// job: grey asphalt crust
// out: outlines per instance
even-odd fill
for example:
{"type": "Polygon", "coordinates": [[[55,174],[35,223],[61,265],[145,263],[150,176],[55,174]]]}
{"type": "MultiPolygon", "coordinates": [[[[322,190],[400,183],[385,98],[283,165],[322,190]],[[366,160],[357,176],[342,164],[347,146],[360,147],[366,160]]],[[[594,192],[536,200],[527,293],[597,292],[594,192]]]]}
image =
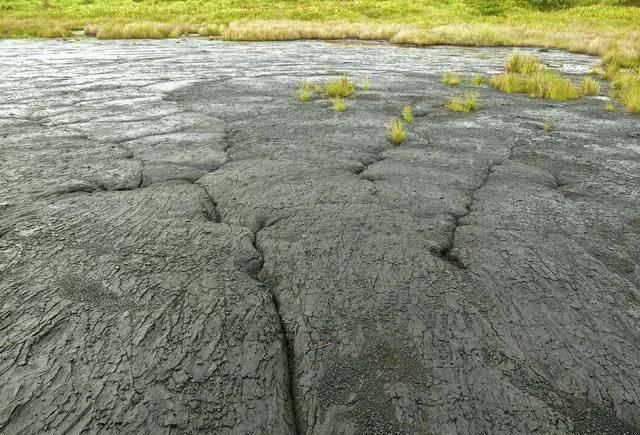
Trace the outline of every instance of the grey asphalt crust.
{"type": "MultiPolygon", "coordinates": [[[[176,41],[0,41],[0,434],[85,433],[196,434],[640,434],[640,117],[604,110],[606,96],[568,102],[543,101],[467,85],[454,89],[438,82],[443,71],[490,75],[499,72],[511,48],[414,48],[364,43],[226,43],[188,38],[176,41]],[[348,99],[346,113],[335,113],[327,100],[298,101],[293,94],[298,81],[326,81],[344,72],[372,86],[348,99]],[[411,104],[416,117],[402,146],[389,143],[384,125],[411,104]],[[480,92],[480,110],[466,114],[450,113],[443,105],[447,95],[474,90],[480,92]],[[542,129],[548,119],[555,121],[550,133],[542,129]]],[[[524,50],[577,79],[598,63],[593,57],[554,51],[524,50]]]]}

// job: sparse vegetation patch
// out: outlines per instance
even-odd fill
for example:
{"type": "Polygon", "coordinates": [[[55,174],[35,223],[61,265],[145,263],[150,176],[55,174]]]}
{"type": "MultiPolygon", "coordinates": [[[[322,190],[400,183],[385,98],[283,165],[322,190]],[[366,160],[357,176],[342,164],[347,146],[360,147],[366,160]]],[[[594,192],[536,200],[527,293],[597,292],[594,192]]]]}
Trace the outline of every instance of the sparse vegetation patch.
{"type": "Polygon", "coordinates": [[[450,72],[446,72],[442,74],[441,79],[441,83],[451,86],[457,86],[461,84],[462,82],[462,78],[457,74],[450,72]]]}
{"type": "Polygon", "coordinates": [[[387,134],[389,139],[393,144],[398,145],[402,144],[405,139],[405,129],[404,124],[401,120],[396,118],[391,121],[387,124],[387,134]]]}
{"type": "Polygon", "coordinates": [[[468,112],[477,110],[479,103],[479,92],[468,92],[463,94],[459,94],[449,97],[446,102],[446,107],[450,110],[456,112],[468,112]]]}
{"type": "Polygon", "coordinates": [[[404,120],[408,123],[412,123],[414,119],[413,110],[411,106],[407,105],[406,107],[405,105],[402,111],[402,116],[404,120]]]}
{"type": "Polygon", "coordinates": [[[327,82],[324,87],[325,92],[330,98],[339,97],[346,98],[355,93],[356,87],[355,81],[354,81],[347,76],[343,74],[341,77],[335,80],[327,82]]]}

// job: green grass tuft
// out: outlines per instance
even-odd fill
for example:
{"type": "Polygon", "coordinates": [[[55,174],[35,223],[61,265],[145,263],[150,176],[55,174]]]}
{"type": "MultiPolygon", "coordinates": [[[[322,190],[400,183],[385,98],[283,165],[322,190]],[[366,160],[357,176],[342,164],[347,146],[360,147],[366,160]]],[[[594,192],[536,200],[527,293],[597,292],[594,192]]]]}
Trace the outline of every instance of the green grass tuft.
{"type": "Polygon", "coordinates": [[[599,81],[593,78],[589,77],[585,77],[581,82],[580,86],[582,95],[587,96],[594,96],[599,95],[600,91],[600,85],[599,81]]]}
{"type": "Polygon", "coordinates": [[[309,82],[299,83],[296,93],[298,98],[301,102],[305,102],[309,101],[312,97],[315,89],[315,85],[309,82]]]}
{"type": "Polygon", "coordinates": [[[395,119],[387,124],[387,134],[389,139],[393,144],[398,145],[402,144],[405,139],[405,128],[403,122],[399,119],[395,119]]]}
{"type": "Polygon", "coordinates": [[[329,97],[332,98],[339,97],[346,98],[350,96],[355,93],[356,87],[355,82],[345,75],[343,75],[338,79],[327,82],[324,87],[324,90],[329,97]]]}
{"type": "Polygon", "coordinates": [[[457,74],[449,72],[446,72],[442,74],[441,79],[441,83],[451,86],[457,86],[461,84],[462,82],[462,78],[457,74]]]}
{"type": "Polygon", "coordinates": [[[479,74],[475,74],[470,80],[470,83],[474,86],[483,86],[487,84],[487,79],[483,76],[479,74]]]}
{"type": "Polygon", "coordinates": [[[505,70],[511,73],[524,74],[526,75],[534,73],[544,69],[544,66],[538,58],[534,56],[526,55],[521,54],[515,51],[507,60],[505,64],[505,70]]]}
{"type": "Polygon", "coordinates": [[[612,102],[608,102],[605,106],[605,110],[608,112],[614,112],[616,111],[616,107],[615,106],[612,102]]]}
{"type": "Polygon", "coordinates": [[[371,84],[370,80],[368,76],[365,76],[362,80],[361,85],[362,86],[360,86],[362,90],[366,91],[370,90],[371,84]]]}
{"type": "Polygon", "coordinates": [[[344,99],[339,96],[337,96],[330,99],[333,105],[333,109],[337,112],[345,112],[347,108],[346,104],[344,99]]]}
{"type": "Polygon", "coordinates": [[[640,113],[640,70],[635,72],[629,71],[619,73],[612,82],[613,94],[617,98],[623,103],[627,111],[631,113],[640,113]]]}
{"type": "Polygon", "coordinates": [[[546,132],[550,132],[555,124],[555,120],[552,118],[550,118],[546,120],[543,126],[544,131],[546,132]]]}
{"type": "Polygon", "coordinates": [[[407,105],[406,107],[405,105],[402,111],[402,118],[408,123],[412,123],[414,119],[413,110],[411,106],[407,105]]]}
{"type": "Polygon", "coordinates": [[[477,110],[479,103],[479,92],[467,92],[469,93],[455,95],[448,98],[446,102],[446,107],[450,110],[456,112],[468,112],[477,110]]]}

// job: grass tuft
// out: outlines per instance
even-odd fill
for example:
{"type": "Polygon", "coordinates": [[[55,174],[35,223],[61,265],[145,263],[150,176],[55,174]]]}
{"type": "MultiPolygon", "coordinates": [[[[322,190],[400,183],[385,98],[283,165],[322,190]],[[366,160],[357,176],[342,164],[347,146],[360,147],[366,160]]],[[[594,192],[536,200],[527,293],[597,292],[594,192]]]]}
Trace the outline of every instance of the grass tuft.
{"type": "Polygon", "coordinates": [[[600,85],[599,81],[591,77],[585,77],[581,82],[580,86],[582,95],[587,96],[594,96],[599,95],[600,91],[600,85]]]}
{"type": "Polygon", "coordinates": [[[479,92],[467,92],[469,93],[455,95],[448,98],[446,102],[446,107],[450,110],[456,112],[468,112],[477,110],[479,103],[479,92]]]}
{"type": "Polygon", "coordinates": [[[450,72],[446,72],[442,74],[441,79],[441,83],[451,86],[457,86],[461,84],[462,82],[462,78],[457,74],[450,72]]]}
{"type": "Polygon", "coordinates": [[[507,72],[521,74],[529,75],[544,69],[544,66],[538,58],[534,56],[526,55],[516,52],[514,52],[507,60],[505,64],[505,68],[507,72]]]}
{"type": "Polygon", "coordinates": [[[345,75],[343,75],[338,79],[327,82],[324,87],[324,90],[330,98],[340,97],[345,98],[350,96],[355,93],[356,87],[355,82],[345,75]]]}
{"type": "Polygon", "coordinates": [[[370,90],[371,84],[370,80],[368,76],[365,76],[362,80],[361,85],[362,86],[360,86],[362,90],[366,91],[370,90]]]}
{"type": "Polygon", "coordinates": [[[487,84],[487,79],[483,76],[479,74],[475,74],[470,80],[470,83],[475,86],[483,86],[487,84]]]}
{"type": "Polygon", "coordinates": [[[629,113],[640,113],[640,70],[635,72],[629,71],[619,73],[613,81],[611,82],[614,96],[618,98],[624,105],[629,113]]]}
{"type": "Polygon", "coordinates": [[[552,118],[548,118],[544,123],[543,128],[545,132],[550,132],[555,124],[555,120],[552,118]]]}
{"type": "Polygon", "coordinates": [[[299,83],[296,92],[298,98],[301,102],[305,102],[309,101],[312,97],[315,89],[315,85],[309,82],[299,83]]]}
{"type": "Polygon", "coordinates": [[[605,106],[605,110],[608,112],[614,112],[616,111],[616,107],[615,106],[612,102],[608,102],[605,106]]]}
{"type": "Polygon", "coordinates": [[[339,96],[337,96],[330,99],[333,105],[333,109],[337,112],[345,112],[347,108],[346,104],[344,99],[339,96]]]}
{"type": "Polygon", "coordinates": [[[396,145],[400,145],[404,142],[406,133],[405,132],[405,128],[402,120],[396,118],[387,124],[387,131],[388,137],[391,142],[396,145]]]}
{"type": "Polygon", "coordinates": [[[413,110],[411,106],[407,105],[406,107],[405,105],[402,111],[402,118],[408,123],[412,123],[414,119],[413,110]]]}

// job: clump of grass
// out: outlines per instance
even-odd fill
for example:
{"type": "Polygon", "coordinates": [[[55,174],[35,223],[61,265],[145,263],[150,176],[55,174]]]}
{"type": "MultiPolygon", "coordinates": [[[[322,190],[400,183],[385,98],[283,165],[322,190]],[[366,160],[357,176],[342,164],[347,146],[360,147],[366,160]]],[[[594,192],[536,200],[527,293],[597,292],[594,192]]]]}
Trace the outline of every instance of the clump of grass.
{"type": "Polygon", "coordinates": [[[305,102],[309,101],[312,97],[315,89],[315,85],[309,82],[299,83],[296,92],[298,98],[301,102],[305,102]]]}
{"type": "Polygon", "coordinates": [[[365,76],[362,80],[361,85],[361,89],[365,91],[367,91],[369,90],[371,85],[370,80],[368,76],[365,76]]]}
{"type": "Polygon", "coordinates": [[[345,98],[350,96],[355,93],[356,85],[354,81],[350,79],[347,75],[342,75],[341,77],[335,80],[327,82],[324,87],[324,90],[330,98],[340,97],[345,98]]]}
{"type": "Polygon", "coordinates": [[[479,93],[475,92],[467,92],[469,93],[455,95],[448,98],[446,102],[446,107],[450,110],[456,112],[468,112],[477,110],[479,103],[479,93]]]}
{"type": "Polygon", "coordinates": [[[547,71],[542,68],[532,73],[526,74],[509,72],[492,77],[491,84],[497,89],[506,93],[526,93],[531,97],[549,99],[559,101],[570,100],[580,98],[580,91],[570,79],[562,77],[560,74],[554,71],[547,71]]]}
{"type": "Polygon", "coordinates": [[[507,60],[505,64],[505,68],[507,72],[522,74],[528,75],[539,71],[544,69],[544,65],[541,63],[540,59],[534,56],[526,55],[516,52],[514,52],[507,60]]]}
{"type": "Polygon", "coordinates": [[[545,98],[557,101],[561,101],[572,100],[580,98],[580,93],[578,89],[570,79],[562,78],[559,74],[549,73],[545,73],[546,83],[546,88],[542,98],[545,98]]]}
{"type": "Polygon", "coordinates": [[[581,91],[582,95],[588,96],[592,96],[599,95],[600,91],[600,85],[599,81],[591,77],[585,77],[581,82],[581,91]]]}
{"type": "Polygon", "coordinates": [[[470,80],[470,83],[475,86],[482,86],[486,85],[487,81],[487,79],[483,76],[479,74],[475,74],[470,80]]]}
{"type": "Polygon", "coordinates": [[[544,123],[543,128],[545,132],[550,132],[555,124],[555,120],[552,118],[548,118],[544,123]]]}
{"type": "Polygon", "coordinates": [[[514,73],[506,73],[497,75],[491,78],[491,84],[497,89],[503,92],[511,94],[516,93],[525,93],[527,90],[527,84],[525,80],[519,75],[514,73]]]}
{"type": "Polygon", "coordinates": [[[441,83],[451,86],[457,86],[461,84],[462,82],[462,78],[457,74],[450,72],[446,72],[442,74],[441,79],[441,83]]]}
{"type": "Polygon", "coordinates": [[[402,144],[404,142],[406,133],[405,132],[405,128],[402,120],[396,118],[387,124],[387,134],[389,139],[393,144],[398,145],[402,144]]]}
{"type": "Polygon", "coordinates": [[[605,110],[608,112],[615,112],[616,108],[614,104],[612,102],[608,102],[605,106],[605,110]]]}
{"type": "Polygon", "coordinates": [[[636,72],[626,71],[628,72],[620,72],[612,82],[613,93],[624,105],[629,113],[640,113],[640,70],[636,72]]]}
{"type": "Polygon", "coordinates": [[[412,123],[414,119],[413,110],[411,106],[408,105],[403,107],[402,112],[402,118],[408,123],[412,123]]]}
{"type": "Polygon", "coordinates": [[[347,108],[346,104],[344,99],[339,96],[337,96],[330,99],[333,105],[333,109],[337,112],[345,112],[347,108]]]}

